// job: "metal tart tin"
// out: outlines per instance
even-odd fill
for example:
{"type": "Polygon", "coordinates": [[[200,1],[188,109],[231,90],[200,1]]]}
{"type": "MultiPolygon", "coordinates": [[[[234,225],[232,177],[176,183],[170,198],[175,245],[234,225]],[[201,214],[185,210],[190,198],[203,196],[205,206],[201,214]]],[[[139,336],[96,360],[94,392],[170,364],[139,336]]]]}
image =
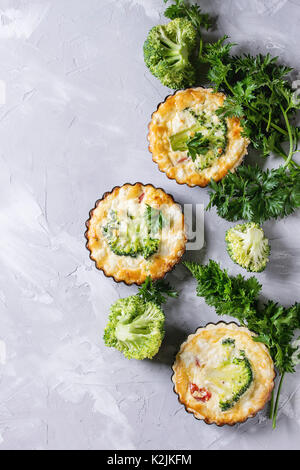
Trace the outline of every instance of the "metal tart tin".
{"type": "MultiPolygon", "coordinates": [[[[244,423],[250,419],[255,418],[257,414],[265,408],[266,404],[270,401],[273,390],[275,386],[275,381],[277,374],[274,367],[273,386],[268,397],[267,398],[263,406],[257,410],[255,414],[249,416],[242,420],[231,423],[218,424],[217,422],[213,421],[209,421],[206,419],[197,417],[193,411],[188,409],[186,405],[181,402],[179,394],[176,391],[176,383],[174,379],[175,373],[174,368],[173,368],[176,361],[177,354],[180,352],[182,346],[188,339],[181,345],[181,346],[178,352],[176,353],[174,362],[172,368],[172,373],[171,379],[173,386],[173,390],[177,397],[179,403],[184,406],[185,410],[188,414],[192,414],[194,418],[198,421],[204,422],[208,425],[214,425],[220,428],[226,426],[232,427],[238,424],[244,423]]],[[[237,323],[233,321],[229,322],[220,321],[216,323],[210,322],[203,326],[198,327],[195,332],[188,336],[193,336],[200,329],[205,329],[207,326],[212,325],[216,326],[221,324],[225,325],[229,325],[233,324],[242,329],[242,326],[237,323]]]]}

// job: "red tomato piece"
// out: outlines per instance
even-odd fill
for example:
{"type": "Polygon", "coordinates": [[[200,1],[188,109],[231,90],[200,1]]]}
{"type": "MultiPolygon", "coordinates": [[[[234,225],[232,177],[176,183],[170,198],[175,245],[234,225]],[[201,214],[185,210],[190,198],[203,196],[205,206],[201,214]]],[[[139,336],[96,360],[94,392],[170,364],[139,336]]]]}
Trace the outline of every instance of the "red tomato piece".
{"type": "Polygon", "coordinates": [[[191,383],[190,386],[190,391],[193,397],[194,398],[198,401],[205,402],[209,401],[212,395],[210,391],[206,388],[205,387],[201,388],[200,388],[195,384],[191,383]]]}
{"type": "Polygon", "coordinates": [[[138,201],[139,199],[139,203],[141,203],[145,195],[145,193],[143,193],[139,196],[138,201]]]}

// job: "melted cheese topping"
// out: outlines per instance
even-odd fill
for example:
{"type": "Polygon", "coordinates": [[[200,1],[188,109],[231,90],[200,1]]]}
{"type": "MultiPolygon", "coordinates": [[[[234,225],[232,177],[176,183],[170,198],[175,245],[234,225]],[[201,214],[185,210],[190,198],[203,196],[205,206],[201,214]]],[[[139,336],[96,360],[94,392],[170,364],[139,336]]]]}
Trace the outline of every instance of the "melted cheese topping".
{"type": "Polygon", "coordinates": [[[97,268],[103,270],[107,276],[111,276],[117,281],[123,281],[129,284],[142,284],[148,275],[155,279],[162,278],[180,259],[185,251],[186,237],[183,214],[180,206],[174,202],[173,198],[160,189],[157,189],[150,185],[143,185],[139,183],[133,185],[127,184],[122,187],[117,187],[110,193],[106,194],[102,200],[98,201],[95,208],[91,213],[91,217],[87,223],[88,229],[86,233],[87,247],[90,251],[91,257],[96,263],[97,268]],[[148,205],[162,212],[164,218],[167,222],[163,226],[159,234],[160,240],[158,251],[147,260],[141,255],[134,257],[117,255],[111,250],[108,241],[103,232],[103,228],[107,223],[111,211],[117,212],[120,219],[126,220],[128,214],[138,218],[143,218],[148,205]]]}
{"type": "Polygon", "coordinates": [[[189,336],[188,340],[183,344],[178,354],[173,368],[174,372],[173,381],[181,402],[186,406],[187,410],[193,413],[197,418],[202,419],[209,423],[213,422],[219,425],[241,422],[254,415],[265,405],[269,398],[273,388],[275,375],[273,362],[265,345],[252,340],[253,335],[248,329],[232,324],[221,323],[217,325],[209,325],[205,328],[201,328],[193,335],[189,336]],[[222,344],[222,340],[229,337],[234,339],[236,352],[243,351],[250,362],[253,374],[253,381],[249,388],[232,408],[223,412],[220,407],[220,400],[223,390],[219,383],[213,380],[214,372],[227,358],[228,351],[222,344]],[[211,394],[210,400],[203,402],[198,400],[191,394],[191,384],[195,384],[200,389],[207,389],[211,394]]]}
{"type": "MultiPolygon", "coordinates": [[[[165,172],[169,178],[174,179],[181,184],[205,186],[213,179],[217,181],[223,178],[229,170],[234,170],[241,162],[247,151],[249,140],[242,136],[242,128],[238,118],[227,118],[227,145],[226,150],[220,157],[215,159],[211,166],[202,170],[197,169],[192,159],[188,157],[187,151],[173,151],[170,142],[170,137],[177,133],[192,127],[195,123],[195,119],[192,114],[185,112],[187,108],[191,109],[195,114],[200,115],[204,113],[211,118],[212,126],[218,126],[219,119],[215,111],[222,106],[226,96],[221,93],[213,93],[212,89],[195,88],[178,92],[167,98],[153,115],[149,128],[149,149],[153,156],[153,161],[157,163],[161,171],[165,172]]],[[[215,136],[221,137],[220,132],[217,128],[215,136]]]]}

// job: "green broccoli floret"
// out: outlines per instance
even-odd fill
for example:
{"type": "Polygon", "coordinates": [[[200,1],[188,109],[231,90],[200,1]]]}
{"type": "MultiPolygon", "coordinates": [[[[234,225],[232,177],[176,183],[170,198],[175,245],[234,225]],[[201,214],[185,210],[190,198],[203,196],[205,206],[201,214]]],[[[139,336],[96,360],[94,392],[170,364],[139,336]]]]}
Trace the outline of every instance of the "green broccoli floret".
{"type": "Polygon", "coordinates": [[[222,345],[229,348],[228,353],[228,357],[216,369],[212,369],[207,378],[216,387],[220,399],[219,404],[221,410],[226,411],[232,408],[249,388],[253,381],[253,374],[250,362],[243,351],[239,351],[237,356],[234,352],[235,342],[229,338],[222,342],[222,345]]]}
{"type": "Polygon", "coordinates": [[[159,306],[153,302],[146,302],[137,295],[134,295],[117,301],[112,305],[108,323],[104,333],[104,341],[107,346],[116,348],[121,352],[129,359],[131,358],[141,360],[148,358],[150,359],[157,354],[162,342],[164,335],[164,327],[165,317],[163,312],[159,306]]]}
{"type": "Polygon", "coordinates": [[[144,45],[144,59],[147,66],[153,75],[159,79],[163,85],[173,89],[180,89],[195,85],[196,75],[195,68],[193,64],[196,55],[197,47],[197,32],[191,21],[184,18],[177,18],[166,24],[153,27],[150,31],[144,45]]]}
{"type": "Polygon", "coordinates": [[[144,217],[140,219],[133,216],[127,217],[126,223],[122,225],[117,213],[114,210],[109,213],[106,225],[103,228],[103,233],[112,251],[119,256],[125,256],[136,257],[141,254],[146,259],[150,258],[155,253],[158,251],[160,243],[160,238],[155,238],[151,235],[159,234],[163,225],[163,216],[160,210],[147,206],[144,217]]]}
{"type": "Polygon", "coordinates": [[[227,251],[234,262],[251,272],[261,272],[265,269],[268,262],[269,261],[270,247],[268,240],[265,236],[262,228],[258,224],[252,223],[247,223],[245,224],[237,225],[228,230],[226,234],[227,251]]]}
{"type": "Polygon", "coordinates": [[[234,353],[235,349],[235,340],[231,338],[226,338],[222,341],[222,345],[224,348],[225,355],[224,357],[225,361],[230,361],[233,353],[234,353]]]}
{"type": "Polygon", "coordinates": [[[235,340],[231,338],[227,338],[223,340],[222,343],[223,346],[234,346],[235,344],[235,340]]]}
{"type": "Polygon", "coordinates": [[[219,404],[222,411],[226,411],[232,408],[239,400],[242,396],[249,388],[253,381],[253,374],[252,370],[251,365],[247,357],[246,357],[243,352],[242,357],[235,357],[232,361],[232,363],[224,367],[224,377],[228,385],[231,390],[230,396],[226,398],[226,393],[224,393],[224,398],[220,400],[219,404]]]}
{"type": "Polygon", "coordinates": [[[111,249],[116,255],[121,256],[129,256],[135,258],[140,254],[146,259],[150,258],[153,254],[157,252],[159,247],[160,241],[159,239],[154,239],[146,236],[143,240],[138,238],[134,240],[131,238],[115,238],[108,241],[111,249]]]}
{"type": "Polygon", "coordinates": [[[157,252],[159,247],[160,241],[160,239],[157,239],[148,237],[143,240],[142,251],[143,257],[146,259],[150,258],[153,254],[157,252]]]}

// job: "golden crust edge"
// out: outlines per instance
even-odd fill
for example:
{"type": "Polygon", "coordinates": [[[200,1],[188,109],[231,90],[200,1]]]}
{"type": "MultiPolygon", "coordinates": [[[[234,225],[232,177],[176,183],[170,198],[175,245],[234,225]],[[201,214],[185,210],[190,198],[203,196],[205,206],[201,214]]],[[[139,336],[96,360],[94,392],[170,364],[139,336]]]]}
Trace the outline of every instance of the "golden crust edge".
{"type": "Polygon", "coordinates": [[[207,424],[210,425],[214,424],[220,427],[227,425],[232,426],[246,422],[249,419],[253,418],[264,408],[271,397],[275,384],[276,373],[273,362],[268,349],[262,342],[261,345],[271,358],[273,365],[273,376],[270,380],[270,385],[264,396],[260,401],[264,403],[258,405],[258,407],[254,412],[242,419],[229,419],[220,419],[216,420],[210,419],[202,415],[191,408],[185,403],[184,399],[181,395],[176,388],[176,382],[175,378],[177,370],[177,358],[180,354],[187,343],[202,330],[208,328],[218,326],[233,326],[236,330],[238,329],[243,331],[250,332],[251,336],[255,336],[255,333],[251,332],[248,328],[239,325],[235,322],[230,322],[228,323],[221,321],[217,323],[209,323],[202,327],[197,328],[196,332],[189,335],[186,340],[182,343],[180,348],[176,356],[175,361],[172,367],[173,373],[171,379],[172,380],[174,393],[177,395],[179,403],[184,406],[187,413],[191,414],[198,420],[203,421],[207,424]]]}
{"type": "MultiPolygon", "coordinates": [[[[89,258],[95,263],[96,269],[103,272],[103,273],[107,278],[111,278],[117,283],[123,283],[129,286],[134,285],[141,285],[145,281],[147,276],[141,276],[134,279],[129,280],[117,277],[116,274],[108,274],[105,269],[105,267],[99,266],[96,259],[93,257],[92,250],[89,245],[90,240],[89,237],[90,222],[93,216],[94,212],[97,208],[100,203],[107,197],[115,191],[124,187],[129,186],[133,187],[137,185],[141,185],[144,187],[151,187],[156,190],[160,190],[164,192],[164,194],[170,198],[173,203],[179,205],[174,199],[172,195],[166,192],[164,189],[156,187],[150,183],[146,184],[139,182],[134,183],[125,183],[122,185],[113,187],[111,191],[108,191],[103,194],[103,196],[96,201],[94,206],[89,212],[89,217],[85,224],[87,229],[84,234],[87,241],[85,245],[89,253],[89,258]]],[[[186,228],[184,219],[184,215],[182,212],[182,224],[184,228],[184,238],[182,250],[180,250],[178,256],[168,257],[165,259],[171,258],[171,262],[167,263],[167,269],[164,270],[162,275],[151,275],[151,279],[154,281],[162,279],[176,267],[180,262],[186,250],[187,239],[186,228]]]]}

